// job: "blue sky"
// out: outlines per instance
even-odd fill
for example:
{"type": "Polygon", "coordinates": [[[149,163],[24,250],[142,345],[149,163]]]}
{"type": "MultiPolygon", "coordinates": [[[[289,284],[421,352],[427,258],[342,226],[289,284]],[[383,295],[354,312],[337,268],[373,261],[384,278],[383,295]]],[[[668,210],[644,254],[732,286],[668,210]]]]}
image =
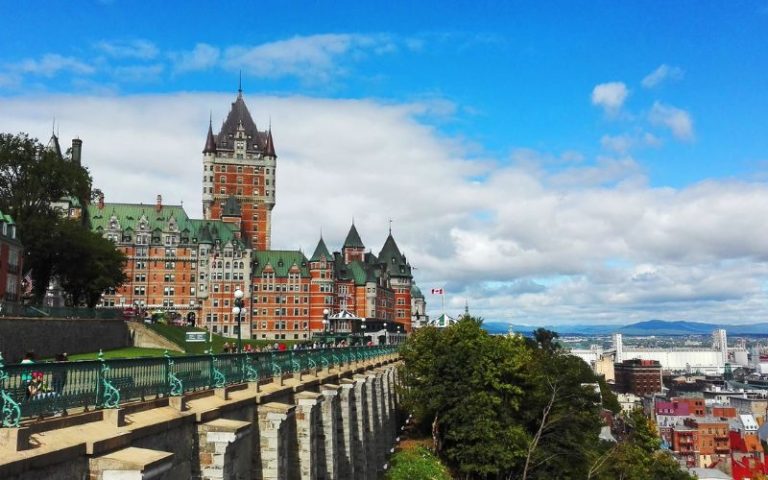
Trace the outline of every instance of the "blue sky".
{"type": "MultiPolygon", "coordinates": [[[[289,197],[290,191],[302,192],[316,161],[347,172],[329,181],[364,186],[374,200],[356,207],[331,199],[336,215],[315,211],[317,219],[298,240],[277,231],[275,239],[310,248],[320,224],[335,226],[342,238],[349,218],[370,215],[371,247],[377,250],[386,217],[401,218],[402,238],[425,283],[451,286],[457,307],[468,298],[487,318],[522,323],[642,320],[664,309],[674,318],[751,321],[765,302],[765,250],[753,244],[757,219],[741,217],[764,212],[765,173],[768,162],[768,99],[768,1],[755,2],[433,2],[132,2],[118,1],[50,3],[46,7],[3,1],[2,8],[15,14],[0,32],[0,130],[47,136],[54,116],[63,136],[80,135],[98,156],[90,166],[96,182],[116,201],[152,201],[157,176],[181,164],[198,166],[199,135],[211,110],[215,125],[223,119],[241,70],[251,110],[262,128],[272,121],[284,167],[284,214],[301,212],[306,202],[289,197]],[[166,129],[168,144],[189,140],[192,149],[163,145],[145,155],[166,158],[166,166],[122,190],[117,167],[126,161],[111,145],[131,146],[133,138],[161,138],[166,129]],[[357,178],[348,167],[377,170],[389,161],[406,175],[416,163],[426,172],[394,206],[363,173],[357,178]],[[746,280],[725,301],[704,271],[746,280]],[[493,254],[512,259],[503,268],[473,271],[493,254]],[[648,296],[636,296],[649,283],[648,270],[662,276],[648,296]],[[638,270],[643,272],[643,287],[628,295],[638,270]],[[338,155],[325,158],[317,149],[338,148],[338,155]],[[444,264],[461,265],[466,275],[453,274],[444,264]],[[449,209],[443,195],[459,199],[449,209]],[[635,223],[620,222],[623,209],[635,223]],[[410,198],[412,189],[422,190],[423,197],[410,198]],[[115,122],[111,135],[103,122],[115,122]],[[670,297],[671,284],[682,291],[670,297]],[[734,237],[719,238],[725,228],[734,237]]],[[[197,171],[175,178],[188,205],[199,205],[197,171]]],[[[361,196],[340,191],[340,199],[361,196]]]]}

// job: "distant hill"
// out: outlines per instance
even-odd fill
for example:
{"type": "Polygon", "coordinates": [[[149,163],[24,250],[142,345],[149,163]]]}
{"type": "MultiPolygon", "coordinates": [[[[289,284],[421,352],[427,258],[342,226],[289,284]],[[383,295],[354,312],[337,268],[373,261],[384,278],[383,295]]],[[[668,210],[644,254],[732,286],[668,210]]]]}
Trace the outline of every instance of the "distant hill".
{"type": "MultiPolygon", "coordinates": [[[[621,333],[625,335],[641,336],[650,335],[710,335],[715,329],[722,328],[726,329],[729,335],[768,335],[768,323],[761,323],[741,325],[715,324],[684,321],[668,321],[656,319],[645,321],[623,326],[615,325],[573,325],[543,326],[546,328],[555,331],[561,335],[605,335],[613,333],[621,333]]],[[[491,322],[487,321],[482,324],[486,331],[493,334],[506,333],[511,330],[522,333],[529,333],[539,327],[533,326],[512,325],[501,322],[491,322]]]]}

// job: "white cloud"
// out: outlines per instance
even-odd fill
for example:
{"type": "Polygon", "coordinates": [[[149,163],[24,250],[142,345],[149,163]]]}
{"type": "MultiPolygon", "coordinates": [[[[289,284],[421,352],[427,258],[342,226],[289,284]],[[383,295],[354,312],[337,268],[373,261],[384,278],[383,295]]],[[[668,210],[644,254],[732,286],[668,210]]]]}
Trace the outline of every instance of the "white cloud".
{"type": "Polygon", "coordinates": [[[652,124],[665,126],[670,129],[675,137],[681,140],[692,140],[694,136],[693,120],[687,111],[655,101],[649,115],[649,119],[652,124]]]}
{"type": "Polygon", "coordinates": [[[78,74],[89,74],[93,73],[95,69],[91,66],[73,57],[67,57],[57,54],[45,54],[39,59],[26,59],[14,65],[9,66],[11,70],[19,73],[39,75],[47,77],[51,77],[61,72],[66,71],[78,74]]]}
{"type": "Polygon", "coordinates": [[[652,88],[667,80],[678,80],[682,79],[684,75],[684,71],[679,67],[663,64],[642,79],[642,86],[646,88],[652,88]]]}
{"type": "Polygon", "coordinates": [[[326,81],[345,70],[338,64],[340,57],[349,55],[359,58],[370,52],[376,54],[388,53],[396,49],[394,44],[387,36],[345,34],[323,34],[308,36],[297,36],[289,39],[252,46],[235,46],[227,48],[224,53],[223,66],[231,70],[245,69],[249,76],[275,78],[287,76],[295,76],[312,81],[326,81]]]}
{"type": "Polygon", "coordinates": [[[662,144],[661,140],[649,132],[636,131],[629,133],[624,133],[616,135],[610,135],[606,134],[601,137],[601,144],[604,149],[620,154],[625,154],[633,149],[645,147],[658,147],[662,144]]]}
{"type": "Polygon", "coordinates": [[[220,56],[220,50],[213,46],[203,43],[197,43],[192,51],[171,54],[175,64],[176,71],[181,72],[204,70],[212,67],[216,65],[220,56]]]}
{"type": "MultiPolygon", "coordinates": [[[[278,195],[273,217],[273,247],[286,249],[301,248],[309,255],[317,243],[321,227],[330,249],[339,249],[353,217],[366,246],[377,253],[386,237],[390,216],[398,244],[416,268],[416,279],[422,289],[448,284],[448,303],[460,312],[466,297],[473,311],[488,319],[541,325],[568,322],[622,322],[660,318],[739,322],[761,320],[768,305],[768,294],[763,287],[768,276],[768,226],[768,185],[758,183],[711,181],[679,189],[649,187],[634,159],[626,155],[567,162],[564,155],[544,155],[532,150],[518,150],[515,163],[473,159],[460,143],[444,137],[418,118],[430,106],[298,97],[247,97],[246,101],[256,122],[264,129],[271,116],[278,157],[278,195]]],[[[32,98],[0,98],[0,132],[26,131],[45,138],[55,113],[63,139],[79,136],[84,141],[83,160],[92,172],[95,186],[104,190],[109,201],[154,203],[157,193],[169,204],[183,202],[190,215],[201,215],[201,153],[211,105],[216,126],[220,125],[234,97],[230,93],[123,96],[54,95],[32,98]]],[[[432,302],[432,314],[440,308],[432,302]]]]}
{"type": "Polygon", "coordinates": [[[593,89],[591,97],[592,104],[603,108],[606,113],[615,114],[621,108],[629,93],[626,85],[622,82],[610,82],[596,85],[593,89]]]}
{"type": "Polygon", "coordinates": [[[125,82],[133,82],[150,83],[159,81],[161,75],[165,69],[164,65],[160,64],[153,64],[149,65],[140,65],[120,66],[114,68],[112,74],[115,78],[125,82]]]}
{"type": "Polygon", "coordinates": [[[158,48],[151,41],[138,39],[127,41],[102,41],[95,44],[93,47],[111,57],[122,59],[134,59],[147,60],[155,58],[159,52],[158,48]]]}

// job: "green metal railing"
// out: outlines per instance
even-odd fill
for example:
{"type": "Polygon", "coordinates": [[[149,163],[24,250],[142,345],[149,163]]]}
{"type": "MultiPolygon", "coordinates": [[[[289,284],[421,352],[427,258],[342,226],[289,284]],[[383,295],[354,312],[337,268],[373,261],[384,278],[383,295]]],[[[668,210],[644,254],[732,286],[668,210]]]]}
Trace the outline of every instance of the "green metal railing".
{"type": "Polygon", "coordinates": [[[396,352],[397,346],[376,346],[211,355],[195,355],[171,357],[105,360],[100,354],[99,360],[70,362],[4,365],[0,354],[0,427],[17,427],[23,419],[31,419],[49,416],[72,409],[116,408],[122,403],[166,396],[178,396],[188,392],[246,382],[256,382],[278,376],[312,372],[324,368],[332,368],[379,357],[396,352]]]}

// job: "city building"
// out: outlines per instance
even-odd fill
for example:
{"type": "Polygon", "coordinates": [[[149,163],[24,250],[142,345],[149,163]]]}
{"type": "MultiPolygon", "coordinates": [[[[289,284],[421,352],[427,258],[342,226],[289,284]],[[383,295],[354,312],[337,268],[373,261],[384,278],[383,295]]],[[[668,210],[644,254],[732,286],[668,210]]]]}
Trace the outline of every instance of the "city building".
{"type": "Polygon", "coordinates": [[[272,249],[272,211],[276,203],[276,179],[277,157],[271,130],[258,131],[240,90],[218,134],[214,134],[211,118],[203,150],[203,219],[190,219],[181,205],[164,205],[159,194],[155,205],[105,203],[103,194],[88,210],[92,229],[115,242],[128,258],[126,284],[103,295],[102,308],[131,308],[143,312],[168,314],[171,318],[206,328],[221,335],[263,339],[307,340],[315,333],[332,331],[357,332],[365,330],[404,333],[411,331],[413,321],[426,319],[424,297],[414,284],[410,264],[399,248],[391,230],[377,256],[367,249],[353,223],[340,250],[331,253],[321,236],[312,256],[308,259],[302,251],[272,249]],[[232,311],[235,290],[242,290],[245,309],[236,315],[232,311]]]}
{"type": "Polygon", "coordinates": [[[615,381],[615,387],[618,392],[623,393],[632,393],[639,396],[651,395],[662,391],[661,365],[656,361],[652,360],[630,359],[614,365],[615,381]]]}
{"type": "Polygon", "coordinates": [[[18,237],[15,223],[11,217],[0,212],[0,292],[2,292],[2,306],[9,304],[17,304],[21,303],[22,285],[23,252],[23,248],[18,237]]]}

